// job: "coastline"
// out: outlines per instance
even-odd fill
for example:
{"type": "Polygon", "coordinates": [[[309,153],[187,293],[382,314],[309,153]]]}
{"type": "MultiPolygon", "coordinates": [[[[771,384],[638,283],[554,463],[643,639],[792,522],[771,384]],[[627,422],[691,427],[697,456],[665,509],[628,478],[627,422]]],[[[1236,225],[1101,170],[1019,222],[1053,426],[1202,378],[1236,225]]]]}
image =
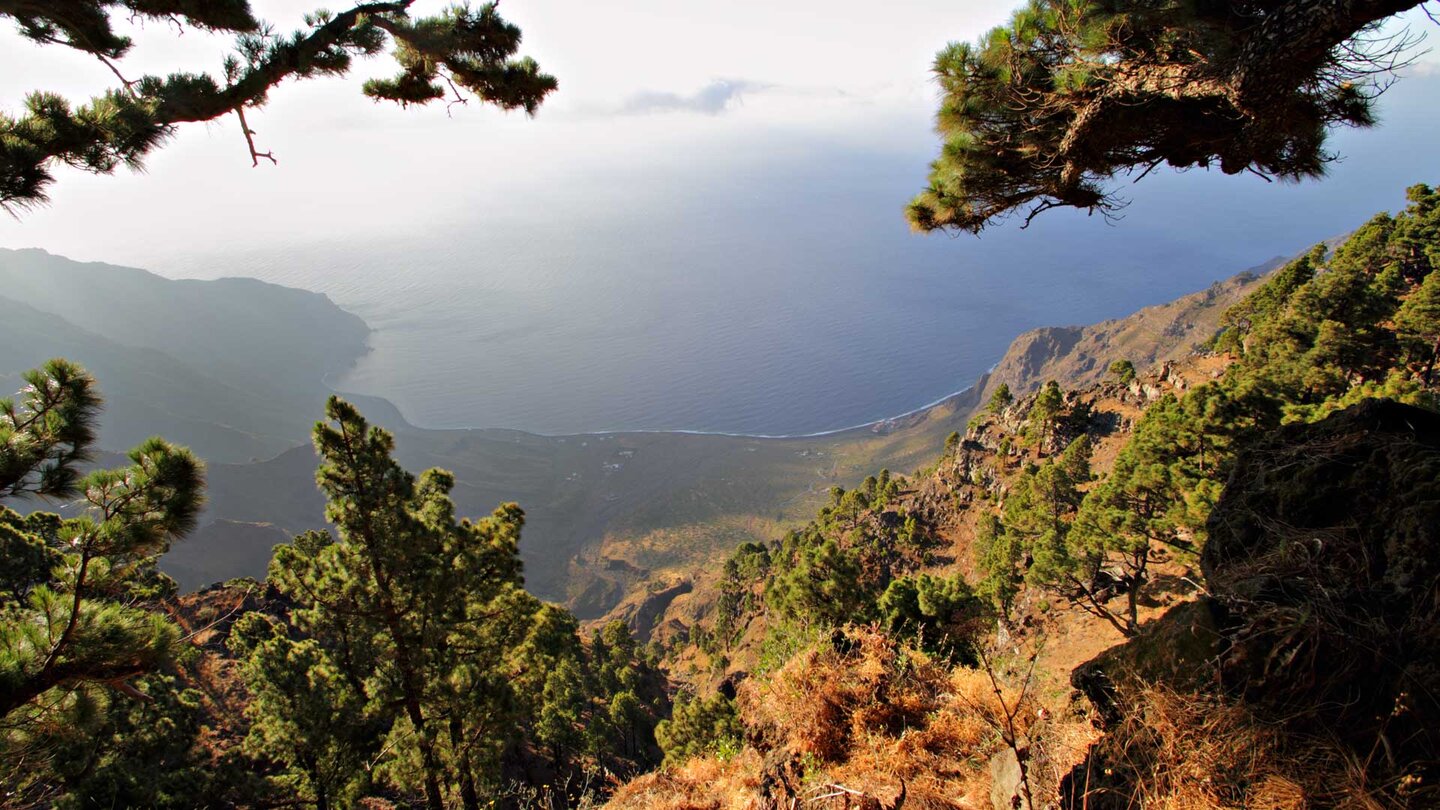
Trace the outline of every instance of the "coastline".
{"type": "Polygon", "coordinates": [[[978,381],[933,401],[899,414],[844,427],[807,433],[791,434],[768,434],[678,429],[645,429],[599,430],[568,433],[543,433],[516,428],[463,426],[459,427],[431,427],[414,424],[394,403],[384,396],[343,391],[332,385],[328,371],[320,383],[335,395],[383,402],[398,414],[408,428],[419,431],[442,432],[464,432],[469,431],[517,433],[544,439],[560,439],[607,436],[638,435],[669,435],[702,436],[777,441],[823,438],[857,431],[874,430],[892,423],[918,416],[971,394],[998,365],[998,361],[989,366],[978,381]]]}

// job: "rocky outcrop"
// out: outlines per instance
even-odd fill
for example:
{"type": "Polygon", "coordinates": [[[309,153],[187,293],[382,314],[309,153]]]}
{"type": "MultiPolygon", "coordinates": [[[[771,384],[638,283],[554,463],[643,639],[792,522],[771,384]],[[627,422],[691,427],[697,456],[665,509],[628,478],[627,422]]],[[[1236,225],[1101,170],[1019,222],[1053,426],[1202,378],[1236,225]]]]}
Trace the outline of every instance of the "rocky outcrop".
{"type": "Polygon", "coordinates": [[[1172,302],[1147,308],[1126,317],[1083,327],[1045,327],[1024,333],[1013,342],[1008,351],[984,381],[982,403],[1002,381],[1018,394],[1034,390],[1052,378],[1068,389],[1089,387],[1104,380],[1113,361],[1126,358],[1143,371],[1164,362],[1184,358],[1218,333],[1222,314],[1232,305],[1248,295],[1279,262],[1275,260],[1172,302]]]}
{"type": "Polygon", "coordinates": [[[605,616],[604,621],[622,621],[629,627],[633,635],[640,644],[648,643],[672,602],[678,597],[691,592],[695,586],[690,579],[680,579],[669,583],[655,583],[644,593],[635,595],[620,604],[605,616]]]}

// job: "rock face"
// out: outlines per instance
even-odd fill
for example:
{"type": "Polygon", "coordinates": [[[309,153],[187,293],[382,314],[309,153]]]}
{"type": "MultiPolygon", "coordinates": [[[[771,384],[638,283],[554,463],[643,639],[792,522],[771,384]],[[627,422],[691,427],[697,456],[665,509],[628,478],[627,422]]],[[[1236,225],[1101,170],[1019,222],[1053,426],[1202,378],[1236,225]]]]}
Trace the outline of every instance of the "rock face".
{"type": "Polygon", "coordinates": [[[695,586],[690,579],[680,579],[669,583],[656,583],[652,589],[642,595],[637,595],[622,603],[605,617],[606,620],[619,620],[625,622],[638,642],[643,644],[648,643],[670,603],[680,596],[691,592],[695,586]]]}
{"type": "Polygon", "coordinates": [[[1276,260],[1166,304],[1146,308],[1127,317],[1083,327],[1045,327],[1021,334],[982,384],[982,403],[1002,381],[1017,395],[1033,391],[1052,378],[1068,389],[1093,386],[1106,378],[1111,361],[1128,358],[1141,371],[1163,362],[1183,358],[1217,333],[1223,312],[1258,286],[1266,273],[1282,263],[1276,260]]]}
{"type": "MultiPolygon", "coordinates": [[[[1249,728],[1285,739],[1292,757],[1305,757],[1321,788],[1356,778],[1397,806],[1440,807],[1440,414],[1376,399],[1337,413],[1317,424],[1287,426],[1241,455],[1209,522],[1209,538],[1201,560],[1209,597],[1171,611],[1138,636],[1074,670],[1071,682],[1090,698],[1111,730],[1061,787],[1069,806],[1095,808],[1142,806],[1146,789],[1165,771],[1162,753],[1170,742],[1143,716],[1155,706],[1154,694],[1179,696],[1181,704],[1212,707],[1198,715],[1206,721],[1227,711],[1245,717],[1249,728]]],[[[1243,805],[1254,799],[1243,779],[1228,787],[1243,805]]]]}
{"type": "Polygon", "coordinates": [[[990,799],[993,810],[1031,810],[1024,783],[1025,779],[1020,761],[1013,750],[1005,749],[992,757],[989,764],[991,783],[990,799]]]}

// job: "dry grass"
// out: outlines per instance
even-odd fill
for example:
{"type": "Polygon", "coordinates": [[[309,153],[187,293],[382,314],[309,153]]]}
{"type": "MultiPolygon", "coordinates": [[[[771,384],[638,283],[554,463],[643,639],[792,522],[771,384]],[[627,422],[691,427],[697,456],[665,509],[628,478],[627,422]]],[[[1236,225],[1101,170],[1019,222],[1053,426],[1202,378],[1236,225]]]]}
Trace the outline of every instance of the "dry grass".
{"type": "MultiPolygon", "coordinates": [[[[905,807],[988,807],[991,757],[1009,746],[1005,739],[1013,732],[1017,747],[1037,752],[1051,744],[1040,737],[1073,738],[1083,723],[1058,724],[1038,704],[1034,691],[994,680],[982,670],[950,667],[873,630],[854,629],[799,655],[769,678],[746,684],[740,695],[742,713],[757,742],[770,750],[785,752],[801,763],[803,787],[798,798],[808,806],[892,808],[902,795],[905,807]]],[[[1032,768],[1035,780],[1053,787],[1059,776],[1049,768],[1032,768]]],[[[1050,757],[1032,756],[1031,763],[1050,762],[1050,757]]],[[[1066,771],[1076,757],[1065,761],[1066,771]]]]}
{"type": "Polygon", "coordinates": [[[822,764],[841,763],[878,746],[888,749],[901,745],[910,750],[961,752],[981,746],[988,731],[983,722],[957,723],[943,711],[953,700],[951,670],[918,651],[899,645],[879,631],[853,630],[796,656],[770,678],[748,684],[740,696],[743,717],[768,747],[788,750],[822,764]]]}
{"type": "Polygon", "coordinates": [[[693,759],[677,767],[644,775],[623,785],[611,798],[606,806],[614,810],[740,810],[759,807],[761,803],[760,785],[761,757],[753,750],[748,750],[728,761],[710,757],[693,759]]]}
{"type": "Polygon", "coordinates": [[[1301,738],[1279,726],[1264,723],[1242,705],[1225,699],[1152,686],[1137,692],[1124,722],[1097,745],[1087,769],[1077,773],[1077,789],[1068,806],[1125,806],[1158,810],[1210,810],[1214,808],[1244,808],[1248,810],[1300,810],[1319,807],[1377,810],[1391,806],[1366,789],[1362,772],[1340,748],[1323,740],[1301,738]]]}

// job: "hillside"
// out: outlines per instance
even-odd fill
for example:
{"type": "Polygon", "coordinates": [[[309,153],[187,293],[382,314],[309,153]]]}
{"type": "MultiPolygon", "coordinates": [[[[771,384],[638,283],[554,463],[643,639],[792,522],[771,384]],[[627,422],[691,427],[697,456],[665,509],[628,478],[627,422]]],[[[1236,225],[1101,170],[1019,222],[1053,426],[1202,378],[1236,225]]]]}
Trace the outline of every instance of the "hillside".
{"type": "MultiPolygon", "coordinates": [[[[771,805],[802,801],[833,807],[1030,807],[1428,807],[1435,794],[1430,757],[1436,749],[1433,600],[1413,576],[1432,582],[1436,511],[1434,465],[1440,462],[1440,421],[1433,412],[1385,401],[1371,401],[1312,425],[1295,425],[1242,456],[1209,522],[1210,539],[1201,557],[1161,554],[1144,591],[1140,631],[1127,639],[1080,602],[1055,601],[1057,594],[1027,587],[1008,616],[964,619],[944,632],[976,638],[974,648],[932,648],[910,628],[882,620],[802,628],[747,599],[771,600],[775,592],[740,578],[742,602],[734,601],[735,570],[675,599],[658,638],[680,692],[710,712],[735,712],[745,728],[736,754],[699,756],[623,786],[608,806],[617,810],[771,805]],[[1377,745],[1391,754],[1360,762],[1377,745]]],[[[894,499],[872,509],[871,517],[914,514],[934,536],[924,562],[897,563],[897,569],[978,582],[975,517],[1012,495],[1035,450],[1015,451],[1033,396],[984,419],[926,475],[903,481],[894,499]]],[[[1106,477],[1144,407],[1213,379],[1226,357],[1183,360],[1128,386],[1102,383],[1067,396],[1068,409],[1089,414],[1096,476],[1106,477]]]]}
{"type": "MultiPolygon", "coordinates": [[[[614,810],[785,807],[932,808],[1430,807],[1440,792],[1434,577],[1440,437],[1434,371],[1440,344],[1440,274],[1434,271],[1440,192],[1415,185],[1405,212],[1375,217],[1344,242],[1116,322],[1026,334],[977,386],[932,409],[846,433],[789,440],[645,433],[540,438],[510,431],[416,431],[382,401],[328,402],[313,453],[301,445],[260,463],[212,466],[208,523],[197,539],[172,546],[162,564],[192,588],[221,570],[262,568],[272,545],[320,522],[318,486],[339,533],[307,532],[276,549],[268,581],[238,578],[185,595],[153,570],[156,532],[183,530],[198,515],[200,467],[187,452],[157,441],[77,488],[106,522],[0,510],[16,587],[9,597],[33,668],[0,696],[15,702],[71,677],[54,651],[93,637],[126,657],[95,689],[152,699],[110,702],[94,740],[59,725],[24,743],[49,758],[49,769],[0,773],[34,807],[65,793],[130,797],[214,795],[226,806],[274,806],[297,794],[320,806],[411,806],[422,789],[443,808],[442,772],[466,807],[482,807],[481,779],[495,806],[583,806],[606,800],[614,810]],[[82,622],[49,619],[54,583],[73,576],[112,589],[116,572],[134,572],[117,599],[82,622]],[[526,580],[519,551],[523,527],[552,545],[564,531],[575,556],[526,580]],[[537,584],[563,588],[579,615],[536,598],[537,584]],[[528,525],[515,503],[483,509],[515,491],[541,505],[528,525]],[[396,431],[373,430],[361,408],[396,431]],[[430,462],[456,471],[412,474],[430,462]],[[870,475],[836,484],[867,463],[870,475]]],[[[7,415],[11,448],[54,447],[61,427],[87,442],[89,378],[66,363],[51,363],[7,415]]],[[[68,495],[63,468],[12,451],[11,491],[68,495]]]]}
{"type": "MultiPolygon", "coordinates": [[[[743,544],[720,566],[681,588],[671,582],[613,612],[658,646],[679,694],[672,724],[656,729],[672,767],[634,780],[614,794],[616,810],[816,804],[834,807],[1203,807],[1431,807],[1440,795],[1434,575],[1440,434],[1433,374],[1440,332],[1440,274],[1435,274],[1436,193],[1416,185],[1403,214],[1377,216],[1336,247],[1323,246],[1284,265],[1225,314],[1219,331],[1198,350],[1139,371],[1122,364],[1075,390],[1052,384],[1018,397],[999,385],[964,433],[951,438],[933,465],[904,476],[883,471],[850,490],[836,488],[812,520],[768,544],[743,544]]],[[[1058,335],[1046,330],[1021,343],[1013,368],[1056,367],[1033,348],[1058,335]]],[[[1058,350],[1086,374],[1108,358],[1074,350],[1090,336],[1071,332],[1058,350]]],[[[1096,332],[1135,333],[1123,323],[1096,332]]]]}
{"type": "Polygon", "coordinates": [[[267,458],[307,441],[309,429],[328,392],[322,381],[327,372],[345,368],[364,352],[368,329],[359,319],[337,308],[323,296],[245,279],[175,282],[138,269],[72,261],[37,250],[0,250],[0,313],[0,380],[18,388],[18,373],[59,355],[84,365],[97,378],[108,403],[100,439],[102,448],[120,452],[157,433],[189,446],[214,463],[243,462],[267,458]]]}

